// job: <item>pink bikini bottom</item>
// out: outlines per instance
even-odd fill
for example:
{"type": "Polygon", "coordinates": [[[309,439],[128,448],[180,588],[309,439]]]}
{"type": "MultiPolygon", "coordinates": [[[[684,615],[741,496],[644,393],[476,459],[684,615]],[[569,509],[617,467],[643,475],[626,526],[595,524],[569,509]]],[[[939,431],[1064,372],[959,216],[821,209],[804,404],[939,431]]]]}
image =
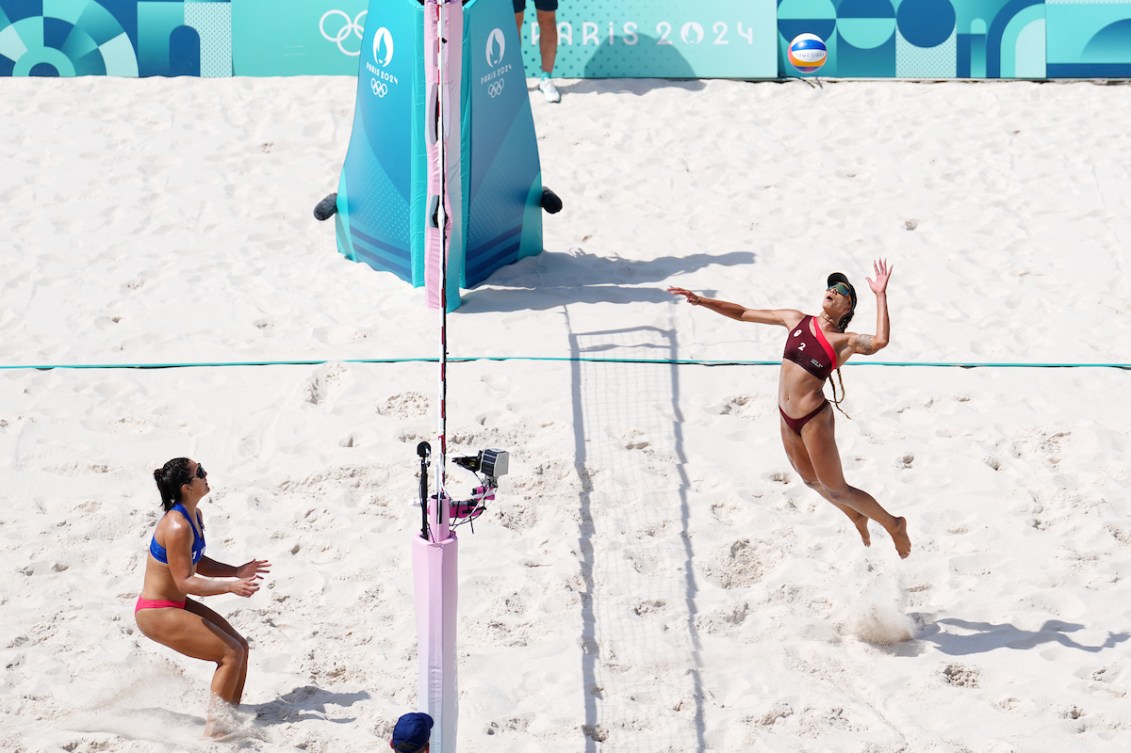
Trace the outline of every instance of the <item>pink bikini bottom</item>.
{"type": "Polygon", "coordinates": [[[185,608],[186,600],[176,601],[155,599],[147,599],[139,597],[135,606],[135,613],[144,609],[173,608],[177,608],[181,609],[185,608]]]}

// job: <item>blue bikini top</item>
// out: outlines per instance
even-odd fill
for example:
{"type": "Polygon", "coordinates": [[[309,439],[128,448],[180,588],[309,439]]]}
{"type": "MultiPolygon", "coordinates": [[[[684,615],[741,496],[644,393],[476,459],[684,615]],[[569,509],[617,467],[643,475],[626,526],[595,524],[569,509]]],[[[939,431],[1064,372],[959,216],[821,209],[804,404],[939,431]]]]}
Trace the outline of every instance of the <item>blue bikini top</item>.
{"type": "MultiPolygon", "coordinates": [[[[205,540],[203,534],[203,524],[198,510],[197,515],[197,523],[200,529],[193,525],[188,512],[182,504],[178,503],[169,508],[179,512],[188,521],[193,532],[192,561],[194,567],[203,556],[205,548],[205,540]]],[[[167,553],[166,549],[157,542],[155,532],[149,547],[150,554],[160,563],[168,564],[167,553]]]]}

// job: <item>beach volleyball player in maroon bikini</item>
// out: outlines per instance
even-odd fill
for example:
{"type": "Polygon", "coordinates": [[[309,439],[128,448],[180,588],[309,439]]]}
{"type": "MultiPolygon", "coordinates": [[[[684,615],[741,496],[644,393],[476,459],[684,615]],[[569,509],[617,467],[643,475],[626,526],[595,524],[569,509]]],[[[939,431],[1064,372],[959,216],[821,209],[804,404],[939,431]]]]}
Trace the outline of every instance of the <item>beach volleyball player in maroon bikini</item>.
{"type": "Polygon", "coordinates": [[[704,297],[682,288],[670,287],[668,292],[685,298],[691,305],[705,308],[738,321],[782,326],[788,330],[780,373],[778,399],[781,435],[786,453],[793,467],[807,485],[847,515],[858,530],[866,546],[870,544],[868,521],[873,519],[889,533],[900,557],[908,557],[911,549],[905,518],[891,515],[867,492],[849,485],[844,478],[841,460],[835,441],[833,404],[838,409],[845,392],[838,368],[854,354],[872,355],[888,345],[890,332],[886,290],[892,269],[885,260],[874,261],[875,279],[866,278],[877,302],[876,334],[861,334],[845,331],[857,304],[855,290],[843,273],[829,275],[820,314],[815,317],[793,309],[751,309],[735,303],[704,297]],[[835,369],[840,383],[841,398],[837,398],[834,383],[832,404],[825,398],[824,385],[835,369]]]}

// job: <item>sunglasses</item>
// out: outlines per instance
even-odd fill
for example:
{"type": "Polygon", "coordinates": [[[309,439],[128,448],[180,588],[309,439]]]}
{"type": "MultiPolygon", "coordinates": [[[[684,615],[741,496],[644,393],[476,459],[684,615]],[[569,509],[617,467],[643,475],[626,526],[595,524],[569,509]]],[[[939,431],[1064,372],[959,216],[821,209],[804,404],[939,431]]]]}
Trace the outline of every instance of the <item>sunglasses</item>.
{"type": "Polygon", "coordinates": [[[203,466],[199,464],[198,465],[195,475],[196,478],[204,479],[207,477],[207,473],[203,466]]]}
{"type": "Polygon", "coordinates": [[[827,289],[835,292],[846,297],[851,298],[850,290],[846,284],[838,282],[833,285],[827,289]]]}

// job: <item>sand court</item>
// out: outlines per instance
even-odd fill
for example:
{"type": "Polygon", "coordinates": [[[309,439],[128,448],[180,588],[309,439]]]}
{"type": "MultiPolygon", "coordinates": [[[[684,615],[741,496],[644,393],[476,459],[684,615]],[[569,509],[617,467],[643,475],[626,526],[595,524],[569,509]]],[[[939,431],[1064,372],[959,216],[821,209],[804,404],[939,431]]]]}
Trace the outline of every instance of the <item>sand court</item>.
{"type": "MultiPolygon", "coordinates": [[[[574,81],[553,109],[532,92],[544,177],[567,207],[545,222],[545,253],[498,271],[450,319],[450,365],[448,430],[453,454],[508,448],[511,468],[490,511],[461,533],[460,749],[535,751],[1126,751],[1131,735],[1126,699],[1131,631],[1128,370],[1094,365],[1125,363],[1128,334],[1129,136],[1111,113],[1126,109],[1131,88],[1080,83],[797,83],[574,81]],[[847,519],[803,485],[781,449],[775,393],[783,330],[739,324],[676,302],[664,289],[672,284],[753,306],[817,309],[828,271],[845,271],[861,295],[853,330],[873,332],[876,306],[863,278],[876,255],[891,259],[892,346],[843,368],[850,420],[835,414],[846,477],[908,520],[915,551],[903,562],[878,526],[866,550],[847,519]]],[[[0,106],[0,197],[9,211],[0,243],[0,315],[5,345],[0,384],[0,553],[1,748],[15,751],[336,750],[384,745],[395,718],[415,704],[417,663],[409,542],[418,523],[415,444],[435,434],[436,318],[423,307],[423,292],[337,255],[331,226],[313,221],[311,207],[335,185],[349,134],[354,92],[349,79],[8,80],[0,106]],[[204,599],[251,640],[251,662],[237,740],[202,741],[210,669],[143,638],[131,618],[149,538],[160,511],[151,469],[180,454],[207,464],[214,491],[203,502],[210,556],[227,562],[266,557],[275,566],[259,594],[204,599]],[[181,364],[161,369],[21,369],[13,366],[181,364]]],[[[451,465],[448,480],[462,493],[474,478],[451,465]]]]}

